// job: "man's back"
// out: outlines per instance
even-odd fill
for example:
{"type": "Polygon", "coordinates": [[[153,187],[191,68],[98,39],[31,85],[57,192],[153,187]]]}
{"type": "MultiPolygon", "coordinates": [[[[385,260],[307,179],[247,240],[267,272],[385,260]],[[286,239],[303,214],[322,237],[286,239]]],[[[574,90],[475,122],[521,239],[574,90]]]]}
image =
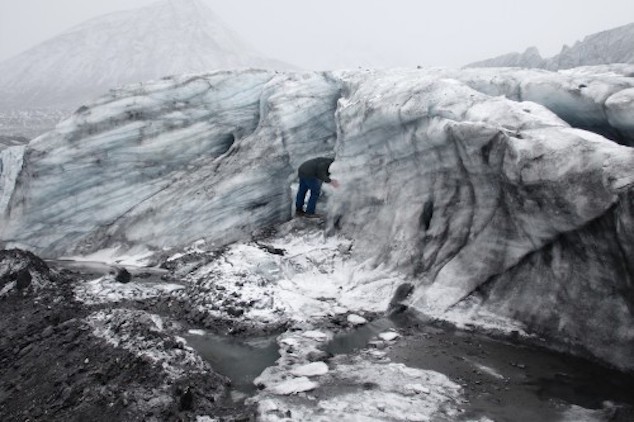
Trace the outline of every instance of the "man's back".
{"type": "Polygon", "coordinates": [[[316,178],[320,180],[328,183],[331,181],[328,169],[330,165],[335,161],[331,158],[322,157],[318,157],[307,161],[301,164],[298,170],[299,178],[316,178]]]}

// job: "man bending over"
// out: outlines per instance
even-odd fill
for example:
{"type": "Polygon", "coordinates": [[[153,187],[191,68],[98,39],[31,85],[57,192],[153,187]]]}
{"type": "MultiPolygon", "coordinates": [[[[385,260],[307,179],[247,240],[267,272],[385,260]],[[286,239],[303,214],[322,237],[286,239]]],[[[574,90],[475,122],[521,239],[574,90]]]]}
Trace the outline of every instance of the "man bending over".
{"type": "Polygon", "coordinates": [[[299,180],[299,187],[296,200],[296,216],[316,217],[315,210],[317,201],[320,195],[321,185],[323,182],[331,184],[335,188],[339,186],[338,181],[330,178],[329,168],[335,159],[323,157],[319,157],[307,161],[301,164],[298,170],[299,180]],[[310,190],[310,195],[305,212],[304,209],[305,195],[310,190]]]}

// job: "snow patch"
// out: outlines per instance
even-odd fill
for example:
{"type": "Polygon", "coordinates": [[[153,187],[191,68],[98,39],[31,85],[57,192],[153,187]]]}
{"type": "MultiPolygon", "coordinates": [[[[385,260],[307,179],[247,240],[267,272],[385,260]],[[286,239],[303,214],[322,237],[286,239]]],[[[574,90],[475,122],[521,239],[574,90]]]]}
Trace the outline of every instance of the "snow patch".
{"type": "MultiPolygon", "coordinates": [[[[255,326],[270,326],[286,322],[299,323],[328,319],[355,310],[359,312],[382,312],[386,310],[394,290],[402,281],[396,275],[381,268],[373,268],[364,262],[357,262],[349,253],[353,242],[338,236],[326,237],[319,228],[301,227],[301,222],[292,221],[281,226],[279,235],[259,242],[239,243],[230,246],[220,254],[212,252],[197,252],[197,259],[206,262],[184,276],[185,290],[174,292],[174,297],[188,303],[210,317],[238,321],[255,326]],[[269,250],[286,250],[284,255],[269,252],[269,250]]],[[[170,264],[177,265],[183,259],[183,266],[187,267],[187,258],[177,257],[170,264]]],[[[352,320],[362,323],[361,317],[351,316],[352,320]]]]}
{"type": "Polygon", "coordinates": [[[307,331],[302,333],[302,336],[307,338],[316,340],[322,342],[326,341],[328,339],[328,335],[320,331],[310,330],[312,331],[307,331]]]}
{"type": "MultiPolygon", "coordinates": [[[[292,399],[275,395],[268,389],[262,390],[255,399],[259,402],[258,411],[259,420],[268,421],[280,421],[284,419],[285,413],[289,410],[294,420],[328,421],[335,420],[350,420],[352,414],[356,420],[372,421],[395,420],[450,420],[458,414],[461,400],[461,387],[440,373],[407,367],[403,364],[370,362],[360,357],[339,356],[332,360],[333,368],[320,379],[320,383],[329,388],[319,388],[315,396],[308,395],[296,397],[292,399]]],[[[303,385],[307,378],[298,383],[303,385]]]]}
{"type": "Polygon", "coordinates": [[[474,362],[469,359],[464,359],[467,361],[473,364],[473,366],[479,370],[481,372],[489,375],[493,377],[501,380],[505,379],[504,375],[503,375],[498,371],[495,369],[477,362],[474,362]]]}
{"type": "Polygon", "coordinates": [[[347,316],[347,320],[350,324],[355,325],[362,325],[367,323],[368,321],[364,318],[358,315],[354,314],[351,314],[347,316]]]}
{"type": "Polygon", "coordinates": [[[292,375],[299,377],[307,377],[318,376],[323,375],[327,373],[329,369],[327,364],[323,362],[313,362],[308,364],[297,367],[290,371],[292,375]]]}
{"type": "Polygon", "coordinates": [[[268,389],[272,394],[283,395],[289,395],[312,390],[318,387],[320,385],[318,383],[311,381],[306,377],[300,375],[300,377],[287,380],[273,386],[268,389]]]}
{"type": "Polygon", "coordinates": [[[15,287],[16,283],[17,282],[9,282],[11,283],[7,283],[0,291],[0,297],[5,295],[9,292],[15,287]]]}
{"type": "Polygon", "coordinates": [[[421,384],[409,384],[405,386],[405,390],[410,390],[418,394],[430,394],[431,390],[421,384]]]}
{"type": "Polygon", "coordinates": [[[141,358],[148,360],[163,370],[168,378],[172,380],[178,379],[186,374],[203,373],[210,370],[208,366],[193,349],[173,339],[169,334],[165,332],[167,324],[160,316],[142,311],[123,309],[97,311],[84,319],[95,336],[101,338],[114,347],[122,348],[141,358]]]}
{"type": "Polygon", "coordinates": [[[177,291],[185,288],[185,286],[172,283],[147,283],[139,281],[133,281],[124,284],[116,281],[112,275],[108,275],[97,279],[78,283],[74,289],[76,299],[87,304],[114,303],[124,300],[142,300],[172,294],[177,291]]]}
{"type": "Polygon", "coordinates": [[[378,337],[382,340],[387,342],[392,341],[401,336],[397,333],[393,331],[387,331],[389,332],[384,332],[379,334],[378,337]]]}

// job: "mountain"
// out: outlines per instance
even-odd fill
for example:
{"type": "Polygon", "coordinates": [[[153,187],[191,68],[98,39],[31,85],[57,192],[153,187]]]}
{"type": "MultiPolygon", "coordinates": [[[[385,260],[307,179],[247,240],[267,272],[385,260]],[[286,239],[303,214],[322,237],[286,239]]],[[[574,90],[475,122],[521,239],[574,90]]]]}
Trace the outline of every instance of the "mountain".
{"type": "Polygon", "coordinates": [[[523,53],[510,53],[493,58],[469,64],[465,67],[513,67],[542,68],[551,70],[568,69],[581,66],[621,63],[634,63],[634,23],[590,35],[575,43],[572,47],[564,46],[559,54],[550,58],[542,58],[536,47],[531,47],[523,53]]]}
{"type": "Polygon", "coordinates": [[[537,48],[535,47],[530,47],[523,53],[519,53],[515,52],[506,54],[493,58],[473,63],[466,66],[467,67],[512,67],[535,68],[545,68],[545,61],[541,56],[537,48]]]}
{"type": "Polygon", "coordinates": [[[89,20],[63,33],[0,64],[0,110],[50,107],[55,108],[75,108],[87,99],[103,94],[109,89],[127,83],[161,78],[167,75],[200,72],[238,67],[253,67],[277,69],[292,66],[265,57],[256,51],[231,30],[207,7],[199,0],[165,0],[139,9],[114,13],[89,20]]]}

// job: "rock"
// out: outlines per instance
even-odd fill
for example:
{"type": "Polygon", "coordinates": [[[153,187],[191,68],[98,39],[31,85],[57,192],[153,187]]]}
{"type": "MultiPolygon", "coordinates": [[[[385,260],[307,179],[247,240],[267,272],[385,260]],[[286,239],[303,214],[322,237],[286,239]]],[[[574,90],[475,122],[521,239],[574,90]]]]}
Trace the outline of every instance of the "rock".
{"type": "Polygon", "coordinates": [[[369,342],[368,341],[368,346],[377,349],[385,349],[386,347],[386,343],[383,341],[378,340],[374,340],[369,342]]]}
{"type": "Polygon", "coordinates": [[[123,267],[118,267],[117,269],[116,267],[115,281],[116,281],[120,283],[129,283],[131,280],[131,275],[128,270],[123,267]]]}
{"type": "Polygon", "coordinates": [[[329,369],[327,364],[323,362],[315,362],[307,364],[292,369],[290,374],[300,377],[304,376],[305,377],[319,376],[327,373],[329,369]]]}
{"type": "Polygon", "coordinates": [[[367,323],[368,321],[364,318],[358,315],[354,314],[351,314],[347,316],[347,322],[351,324],[356,326],[357,325],[362,325],[367,323]]]}
{"type": "Polygon", "coordinates": [[[369,352],[370,356],[371,356],[376,359],[381,359],[385,358],[386,354],[385,352],[378,350],[372,350],[369,352]]]}
{"type": "Polygon", "coordinates": [[[243,315],[244,313],[244,309],[231,306],[229,306],[226,310],[226,312],[230,315],[234,317],[239,317],[243,315]]]}
{"type": "Polygon", "coordinates": [[[420,413],[412,413],[407,415],[406,416],[406,421],[411,422],[430,422],[431,418],[428,416],[424,414],[420,413]]]}
{"type": "Polygon", "coordinates": [[[334,315],[340,315],[348,313],[349,310],[347,308],[339,306],[336,306],[332,308],[332,311],[334,315]]]}
{"type": "MultiPolygon", "coordinates": [[[[414,289],[413,284],[409,283],[402,283],[396,290],[391,300],[389,305],[390,309],[394,309],[398,307],[401,303],[403,301],[411,294],[414,289]]],[[[422,212],[425,213],[425,211],[422,212]]]]}
{"type": "Polygon", "coordinates": [[[285,250],[281,248],[276,248],[271,245],[263,244],[256,242],[257,246],[271,254],[273,254],[283,256],[286,254],[286,250],[285,250]]]}
{"type": "Polygon", "coordinates": [[[53,334],[54,330],[53,326],[49,326],[43,330],[42,333],[42,337],[44,338],[48,337],[53,334]]]}
{"type": "Polygon", "coordinates": [[[34,346],[33,347],[33,343],[27,345],[20,350],[18,354],[18,357],[22,357],[31,352],[34,346]]]}
{"type": "Polygon", "coordinates": [[[16,276],[16,289],[21,290],[25,289],[26,288],[31,284],[32,278],[31,274],[30,273],[27,269],[21,269],[16,276]]]}
{"type": "Polygon", "coordinates": [[[275,401],[270,399],[267,399],[259,401],[258,406],[259,411],[264,414],[274,411],[278,410],[279,408],[275,401]]]}
{"type": "Polygon", "coordinates": [[[189,411],[193,409],[193,393],[189,387],[187,387],[182,395],[180,396],[179,401],[179,410],[184,411],[189,411]]]}
{"type": "Polygon", "coordinates": [[[11,289],[10,284],[14,283],[15,288],[20,291],[24,290],[30,287],[37,289],[51,282],[51,275],[48,265],[40,258],[30,252],[17,249],[0,250],[0,292],[4,289],[11,289]]]}
{"type": "Polygon", "coordinates": [[[306,356],[307,359],[311,362],[323,361],[327,361],[332,355],[325,351],[321,350],[311,350],[306,356]]]}
{"type": "Polygon", "coordinates": [[[431,390],[421,384],[409,384],[405,386],[405,389],[413,392],[419,394],[430,394],[431,390]]]}

